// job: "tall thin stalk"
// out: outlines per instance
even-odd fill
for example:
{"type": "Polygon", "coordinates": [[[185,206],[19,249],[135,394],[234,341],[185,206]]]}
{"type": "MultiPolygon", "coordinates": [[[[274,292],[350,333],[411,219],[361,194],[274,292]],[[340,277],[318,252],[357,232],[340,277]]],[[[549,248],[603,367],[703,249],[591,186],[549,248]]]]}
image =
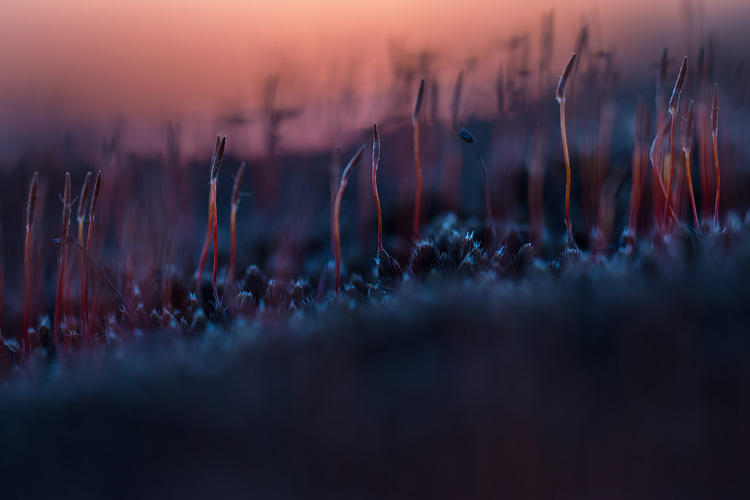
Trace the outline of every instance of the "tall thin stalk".
{"type": "Polygon", "coordinates": [[[218,174],[223,158],[226,137],[217,136],[212,162],[209,186],[209,202],[207,228],[206,236],[200,259],[198,268],[196,272],[196,296],[199,295],[203,271],[212,236],[214,245],[214,267],[212,277],[212,282],[214,298],[218,307],[219,299],[216,284],[216,277],[218,253],[217,243],[218,241],[216,224],[217,220],[216,206],[217,188],[216,182],[218,174]]]}
{"type": "Polygon", "coordinates": [[[372,185],[376,207],[378,230],[378,253],[383,254],[382,229],[382,217],[381,208],[377,185],[377,172],[379,164],[380,154],[380,139],[377,124],[373,123],[373,141],[372,164],[372,185]]]}
{"type": "Polygon", "coordinates": [[[340,262],[341,258],[340,239],[340,224],[339,219],[341,202],[344,190],[347,184],[351,169],[358,164],[367,146],[362,145],[344,168],[334,202],[334,215],[333,219],[334,235],[334,249],[335,271],[335,293],[337,297],[340,289],[340,262]]]}
{"type": "MultiPolygon", "coordinates": [[[[88,294],[89,272],[89,260],[85,259],[83,266],[83,279],[81,291],[82,296],[81,301],[81,305],[82,331],[84,342],[88,342],[90,335],[88,327],[88,294]]],[[[86,239],[85,254],[90,256],[91,250],[91,240],[93,232],[93,228],[95,224],[96,212],[101,185],[101,170],[97,172],[94,184],[89,212],[89,224],[86,239]]]]}
{"type": "Polygon", "coordinates": [[[61,357],[61,324],[63,309],[63,299],[65,288],[65,273],[67,265],[67,251],[68,245],[64,243],[68,240],[71,209],[71,183],[70,174],[66,171],[63,199],[63,207],[61,229],[60,245],[58,263],[58,280],[56,300],[54,320],[54,344],[57,355],[61,357]]]}
{"type": "Polygon", "coordinates": [[[711,125],[713,145],[713,151],[716,181],[715,207],[714,212],[714,225],[717,230],[719,229],[719,206],[721,186],[721,182],[719,166],[718,149],[718,121],[719,101],[718,84],[714,84],[711,120],[711,125]]]}
{"type": "Polygon", "coordinates": [[[666,195],[664,215],[664,226],[667,227],[669,213],[673,182],[676,163],[676,146],[675,142],[676,128],[676,121],[679,108],[679,102],[686,75],[687,67],[687,56],[685,56],[678,75],[669,103],[668,113],[671,121],[671,148],[669,176],[668,185],[666,191],[666,195]]]}
{"type": "Polygon", "coordinates": [[[688,107],[685,125],[683,132],[682,145],[682,149],[685,159],[685,168],[691,204],[696,230],[699,235],[701,230],[695,202],[693,186],[691,178],[691,155],[693,142],[694,120],[694,101],[691,100],[688,107]]]}
{"type": "MultiPolygon", "coordinates": [[[[649,151],[649,158],[651,162],[654,174],[658,183],[661,193],[666,201],[667,193],[662,178],[660,168],[660,160],[663,138],[671,126],[671,120],[666,119],[656,134],[649,151]]],[[[670,204],[667,208],[670,216],[676,222],[676,216],[670,204]]],[[[658,218],[656,223],[659,223],[658,218]]]]}
{"type": "Polygon", "coordinates": [[[242,162],[239,167],[235,178],[232,195],[231,210],[230,222],[231,244],[229,275],[229,281],[234,282],[234,275],[236,259],[236,216],[240,200],[240,189],[246,165],[246,163],[242,162]]]}
{"type": "MultiPolygon", "coordinates": [[[[207,227],[206,235],[195,277],[196,281],[196,295],[199,297],[203,271],[208,252],[211,242],[213,218],[213,198],[211,192],[209,194],[208,208],[207,227]]],[[[212,168],[213,170],[213,165],[216,161],[216,157],[221,140],[220,136],[217,135],[214,151],[212,158],[212,168]]],[[[210,182],[209,187],[210,191],[213,189],[214,185],[210,182]]]]}
{"type": "Polygon", "coordinates": [[[30,324],[30,309],[32,280],[31,259],[31,239],[33,231],[38,193],[39,177],[39,173],[35,171],[30,186],[27,205],[26,232],[24,252],[24,269],[25,273],[24,304],[24,354],[27,359],[30,353],[30,338],[29,334],[30,324]]]}
{"type": "Polygon", "coordinates": [[[556,99],[560,106],[560,121],[561,133],[566,171],[565,213],[565,220],[567,232],[567,242],[568,246],[575,246],[570,218],[570,202],[571,176],[570,163],[566,132],[565,117],[566,85],[576,59],[576,53],[573,53],[564,70],[560,78],[556,93],[556,99]]]}
{"type": "Polygon", "coordinates": [[[220,303],[217,288],[218,252],[218,227],[217,204],[217,182],[219,171],[223,158],[226,137],[224,136],[221,140],[211,172],[210,181],[212,188],[210,191],[212,203],[212,207],[213,219],[212,223],[213,227],[213,261],[212,284],[214,298],[217,308],[220,303]]]}
{"type": "MultiPolygon", "coordinates": [[[[84,246],[84,236],[86,209],[85,208],[88,198],[91,182],[92,172],[87,172],[82,186],[80,195],[78,199],[78,206],[76,219],[77,224],[78,244],[84,246]]],[[[85,271],[86,264],[83,255],[81,255],[80,278],[81,312],[82,336],[85,328],[85,319],[83,316],[84,293],[85,271]]]]}
{"type": "Polygon", "coordinates": [[[414,156],[416,176],[416,189],[413,228],[413,239],[416,243],[419,237],[420,213],[421,208],[422,186],[422,173],[420,155],[420,132],[419,117],[423,99],[424,89],[424,79],[422,79],[419,88],[415,102],[412,120],[413,131],[414,156]]]}
{"type": "Polygon", "coordinates": [[[485,199],[488,224],[491,234],[492,242],[493,246],[497,241],[496,233],[494,223],[494,218],[492,214],[492,205],[491,203],[489,186],[487,178],[486,169],[483,159],[476,140],[472,134],[467,129],[461,129],[459,134],[462,140],[473,145],[482,171],[485,195],[485,199]]]}
{"type": "Polygon", "coordinates": [[[90,171],[86,173],[86,174],[78,201],[77,217],[76,218],[78,229],[78,240],[79,244],[83,245],[85,222],[85,217],[86,213],[85,208],[88,198],[89,191],[91,183],[92,172],[90,171]]]}

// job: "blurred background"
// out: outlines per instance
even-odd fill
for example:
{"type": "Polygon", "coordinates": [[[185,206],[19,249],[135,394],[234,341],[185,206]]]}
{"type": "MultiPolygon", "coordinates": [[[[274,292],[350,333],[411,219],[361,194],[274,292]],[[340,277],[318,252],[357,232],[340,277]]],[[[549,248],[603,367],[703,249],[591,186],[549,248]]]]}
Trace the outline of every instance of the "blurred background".
{"type": "Polygon", "coordinates": [[[440,89],[438,113],[449,116],[451,91],[458,73],[464,71],[462,113],[468,117],[495,112],[495,85],[499,71],[511,71],[535,80],[547,66],[554,81],[573,50],[582,27],[588,26],[589,44],[596,50],[609,52],[625,78],[650,70],[653,76],[663,47],[669,47],[672,54],[694,54],[713,32],[720,38],[722,50],[748,46],[748,35],[743,23],[750,18],[750,4],[745,0],[634,0],[627,2],[580,0],[473,1],[468,4],[445,0],[383,0],[372,2],[339,0],[301,1],[219,0],[212,2],[165,0],[68,0],[5,0],[0,8],[0,152],[7,163],[26,151],[68,140],[97,154],[103,136],[117,133],[122,148],[129,151],[163,151],[168,121],[181,124],[182,155],[206,157],[216,131],[231,135],[229,150],[241,157],[267,154],[269,107],[277,111],[278,151],[317,149],[328,150],[342,145],[342,134],[351,134],[404,108],[408,109],[419,77],[433,78],[440,89]],[[541,63],[545,37],[552,39],[541,63]],[[399,93],[409,88],[408,99],[399,93]]]}

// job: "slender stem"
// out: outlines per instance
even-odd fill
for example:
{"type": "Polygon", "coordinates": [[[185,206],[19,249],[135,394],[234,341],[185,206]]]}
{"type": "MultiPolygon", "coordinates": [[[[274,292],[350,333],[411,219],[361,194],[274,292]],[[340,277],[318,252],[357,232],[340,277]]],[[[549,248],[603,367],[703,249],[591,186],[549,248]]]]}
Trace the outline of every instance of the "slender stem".
{"type": "Polygon", "coordinates": [[[372,174],[372,184],[376,208],[378,229],[378,251],[381,255],[383,253],[382,230],[382,216],[377,183],[377,172],[379,160],[379,139],[374,147],[372,174]],[[377,146],[377,154],[375,152],[377,146]]]}
{"type": "Polygon", "coordinates": [[[80,219],[77,219],[78,227],[78,241],[80,245],[83,245],[84,241],[84,236],[85,222],[82,218],[78,218],[80,219]]]}
{"type": "Polygon", "coordinates": [[[670,109],[671,119],[671,153],[670,160],[669,179],[666,191],[664,215],[664,225],[666,229],[669,218],[670,210],[673,210],[671,204],[671,198],[676,161],[675,152],[676,119],[676,113],[672,113],[670,109]]]}
{"type": "Polygon", "coordinates": [[[340,288],[340,262],[341,258],[340,239],[340,224],[339,219],[341,202],[344,190],[348,182],[348,178],[352,169],[360,160],[365,150],[366,146],[362,145],[351,159],[342,172],[340,183],[334,201],[332,228],[333,226],[334,248],[335,272],[335,294],[337,298],[340,288]]]}
{"type": "Polygon", "coordinates": [[[27,224],[26,231],[24,258],[25,278],[24,301],[24,356],[28,358],[30,351],[30,339],[29,335],[30,323],[30,315],[31,285],[31,240],[32,228],[27,224]]]}
{"type": "Polygon", "coordinates": [[[242,162],[239,167],[235,177],[234,185],[232,195],[230,218],[230,223],[231,245],[230,256],[229,277],[228,282],[233,284],[236,259],[236,216],[240,200],[240,188],[246,165],[246,163],[242,162]]]}
{"type": "MultiPolygon", "coordinates": [[[[58,281],[55,310],[54,323],[54,343],[56,352],[59,358],[61,355],[60,348],[61,324],[63,309],[63,299],[65,288],[65,278],[67,263],[67,244],[61,244],[58,260],[58,281]]],[[[65,187],[63,199],[63,209],[61,231],[61,242],[68,240],[69,230],[69,224],[71,212],[71,186],[70,175],[66,171],[65,187]]]]}
{"type": "Polygon", "coordinates": [[[30,310],[32,278],[31,267],[31,238],[33,231],[38,193],[39,177],[39,173],[35,171],[30,187],[27,205],[26,230],[25,246],[24,251],[24,270],[25,274],[24,299],[24,357],[28,358],[30,351],[30,337],[29,333],[30,325],[30,310]]]}
{"type": "Polygon", "coordinates": [[[565,204],[565,220],[567,231],[568,246],[574,246],[574,242],[570,217],[570,202],[571,176],[569,155],[566,132],[565,117],[565,100],[564,98],[560,100],[560,119],[561,133],[566,170],[566,181],[565,204]]]}
{"type": "MultiPolygon", "coordinates": [[[[654,176],[666,201],[667,193],[662,178],[659,160],[662,143],[662,138],[668,128],[671,124],[670,120],[665,120],[662,126],[658,131],[655,137],[649,152],[649,158],[652,165],[654,176]]],[[[672,207],[667,205],[669,216],[676,222],[676,216],[672,207]]]]}
{"type": "Polygon", "coordinates": [[[125,308],[137,325],[138,321],[137,316],[122,293],[103,271],[84,248],[78,242],[74,237],[68,235],[65,239],[66,244],[60,246],[62,247],[66,247],[70,244],[76,244],[88,262],[92,264],[97,272],[100,274],[122,301],[125,308]]]}
{"type": "Polygon", "coordinates": [[[636,123],[636,129],[634,139],[634,150],[632,160],[632,184],[627,239],[628,248],[632,250],[635,243],[635,236],[637,228],[637,222],[642,193],[641,178],[644,159],[642,139],[643,130],[645,119],[645,112],[642,103],[638,105],[636,123]]]}
{"type": "Polygon", "coordinates": [[[216,189],[216,185],[219,171],[223,158],[226,137],[217,136],[212,161],[209,188],[210,188],[207,227],[206,236],[199,263],[199,266],[196,272],[196,298],[199,294],[202,280],[202,275],[209,246],[210,246],[212,231],[214,234],[214,269],[212,278],[212,282],[214,290],[214,297],[217,301],[218,306],[218,295],[216,291],[217,242],[216,189]]]}
{"type": "Polygon", "coordinates": [[[690,151],[685,151],[685,163],[686,173],[691,203],[695,226],[699,235],[701,232],[701,230],[698,218],[697,213],[691,176],[690,155],[690,151]]]}
{"type": "Polygon", "coordinates": [[[211,196],[213,217],[212,216],[213,236],[213,265],[212,284],[214,297],[217,308],[220,302],[217,289],[218,250],[218,233],[217,210],[217,194],[216,181],[212,182],[211,196]]]}
{"type": "Polygon", "coordinates": [[[715,210],[714,208],[714,225],[717,230],[719,229],[719,207],[721,186],[721,182],[719,166],[718,149],[718,121],[719,103],[718,84],[714,85],[713,93],[711,119],[711,128],[713,144],[713,150],[716,181],[715,210]]]}
{"type": "Polygon", "coordinates": [[[234,273],[236,261],[236,220],[237,206],[233,205],[231,209],[230,222],[231,244],[230,258],[229,277],[229,281],[232,282],[234,281],[234,273]]]}
{"type": "Polygon", "coordinates": [[[339,220],[340,206],[345,184],[343,180],[337,192],[334,203],[334,249],[335,271],[335,294],[338,298],[340,287],[340,261],[341,257],[340,242],[340,225],[339,220]]]}
{"type": "MultiPolygon", "coordinates": [[[[195,277],[196,281],[196,296],[199,296],[203,272],[208,251],[210,245],[213,222],[213,205],[211,192],[209,194],[208,218],[206,235],[198,266],[195,277]]],[[[210,191],[214,189],[214,184],[213,181],[210,185],[210,191]]]]}
{"type": "Polygon", "coordinates": [[[713,134],[713,152],[715,169],[716,179],[715,209],[714,212],[714,224],[717,229],[719,228],[719,208],[721,185],[721,180],[719,167],[718,150],[718,134],[713,134]]]}
{"type": "MultiPolygon", "coordinates": [[[[88,293],[89,271],[89,263],[87,259],[84,259],[82,273],[83,278],[81,290],[81,305],[82,333],[84,342],[88,342],[89,338],[88,325],[88,293]]],[[[95,219],[91,216],[89,223],[86,240],[85,255],[89,255],[90,253],[91,238],[95,219]]]]}
{"type": "MultiPolygon", "coordinates": [[[[89,259],[83,261],[84,279],[82,286],[81,312],[82,322],[82,330],[84,342],[88,342],[90,336],[88,328],[89,313],[88,312],[88,294],[89,272],[89,259]]],[[[96,177],[92,194],[91,204],[89,208],[89,222],[85,253],[87,257],[90,253],[91,239],[96,216],[96,210],[101,184],[101,171],[99,171],[96,177]]]]}
{"type": "Polygon", "coordinates": [[[494,222],[494,218],[492,213],[490,193],[485,165],[478,146],[474,139],[472,143],[482,170],[484,185],[487,216],[492,238],[493,245],[497,240],[494,222]]]}
{"type": "MultiPolygon", "coordinates": [[[[86,319],[84,316],[84,296],[86,292],[84,291],[85,281],[85,267],[86,269],[85,259],[81,255],[80,284],[81,306],[81,334],[84,339],[86,338],[86,319]]],[[[84,218],[80,217],[78,219],[78,242],[82,247],[84,243],[84,230],[85,222],[84,218]]]]}

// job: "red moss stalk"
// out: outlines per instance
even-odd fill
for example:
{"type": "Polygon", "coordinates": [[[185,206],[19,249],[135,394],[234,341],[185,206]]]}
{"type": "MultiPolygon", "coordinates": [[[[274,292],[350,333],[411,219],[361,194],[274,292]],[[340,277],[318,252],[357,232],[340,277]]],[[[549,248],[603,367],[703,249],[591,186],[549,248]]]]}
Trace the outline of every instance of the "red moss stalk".
{"type": "MultiPolygon", "coordinates": [[[[661,192],[666,201],[667,193],[661,175],[659,158],[661,153],[663,138],[671,126],[671,121],[667,118],[657,133],[651,146],[649,153],[649,158],[652,164],[653,170],[661,192]]],[[[676,221],[676,217],[671,206],[668,206],[669,216],[676,221]]]]}
{"type": "Polygon", "coordinates": [[[573,53],[564,70],[560,78],[556,93],[556,99],[560,105],[560,121],[561,133],[566,171],[565,217],[567,233],[567,244],[572,247],[575,246],[570,218],[570,203],[571,175],[569,154],[566,134],[565,115],[565,102],[566,98],[565,94],[567,82],[576,59],[576,54],[573,53]]]}
{"type": "Polygon", "coordinates": [[[714,84],[711,120],[711,124],[713,147],[713,151],[716,181],[716,188],[714,214],[714,225],[717,230],[719,229],[719,207],[721,186],[721,182],[719,166],[718,149],[718,119],[719,103],[718,84],[714,84]]]}
{"type": "Polygon", "coordinates": [[[83,246],[84,241],[85,215],[85,206],[87,202],[91,182],[92,172],[88,171],[84,180],[78,202],[77,216],[76,218],[78,226],[78,243],[83,246]]]}
{"type": "Polygon", "coordinates": [[[24,354],[27,359],[30,353],[30,338],[29,334],[30,326],[30,310],[32,278],[31,261],[31,238],[33,231],[38,194],[39,176],[39,172],[34,172],[29,191],[27,206],[26,231],[24,254],[24,270],[25,274],[24,305],[24,354]]]}
{"type": "MultiPolygon", "coordinates": [[[[81,290],[82,297],[81,302],[82,331],[84,342],[88,342],[90,337],[88,326],[88,294],[89,272],[89,260],[84,258],[82,272],[83,278],[81,290]]],[[[90,255],[91,251],[91,241],[95,219],[96,211],[101,185],[101,170],[97,172],[94,184],[89,212],[89,224],[86,239],[85,251],[86,255],[90,255]]]]}
{"type": "Polygon", "coordinates": [[[207,254],[211,244],[213,217],[213,205],[212,201],[213,199],[211,191],[214,189],[213,183],[208,186],[210,190],[209,195],[208,207],[207,228],[206,235],[195,277],[196,281],[196,296],[198,296],[200,292],[200,286],[202,281],[202,277],[206,259],[207,259],[207,254]]]}
{"type": "Polygon", "coordinates": [[[636,114],[636,127],[634,143],[634,148],[632,160],[632,182],[630,206],[627,239],[627,246],[632,250],[635,244],[635,237],[637,229],[637,222],[644,189],[644,166],[647,162],[644,145],[649,135],[649,125],[650,119],[646,107],[643,103],[639,103],[636,114]]]}
{"type": "Polygon", "coordinates": [[[69,233],[69,227],[71,211],[71,183],[70,174],[66,172],[64,193],[63,198],[63,206],[59,255],[58,262],[58,280],[55,311],[54,322],[54,343],[57,356],[61,357],[61,333],[60,328],[63,310],[63,299],[65,288],[65,273],[67,265],[67,241],[69,233]]]}
{"type": "Polygon", "coordinates": [[[225,146],[225,135],[221,140],[211,172],[211,183],[213,187],[211,194],[213,218],[213,262],[212,285],[214,298],[216,306],[220,305],[220,300],[218,295],[217,286],[218,254],[218,228],[217,205],[217,182],[219,171],[223,158],[225,146]]]}
{"type": "Polygon", "coordinates": [[[685,158],[685,168],[691,204],[696,230],[699,235],[701,232],[700,224],[697,214],[697,210],[694,197],[694,192],[691,177],[691,157],[693,141],[694,123],[694,101],[691,100],[688,107],[685,125],[683,132],[682,150],[685,158]]]}
{"type": "Polygon", "coordinates": [[[420,213],[421,208],[422,186],[422,173],[420,157],[420,132],[419,117],[423,99],[424,89],[424,79],[422,79],[415,102],[412,121],[413,129],[414,156],[416,176],[416,190],[413,227],[413,239],[416,243],[419,237],[420,213]]]}
{"type": "Polygon", "coordinates": [[[341,258],[340,239],[340,226],[339,219],[341,202],[344,190],[347,184],[351,169],[358,164],[367,146],[362,145],[349,162],[344,169],[334,202],[334,216],[333,220],[334,234],[334,249],[335,271],[335,293],[337,297],[340,289],[340,262],[341,258]]]}
{"type": "Polygon", "coordinates": [[[240,200],[240,189],[246,165],[243,161],[239,166],[234,183],[232,197],[230,222],[231,242],[230,264],[229,271],[229,281],[234,282],[234,275],[236,259],[236,215],[240,200]]]}
{"type": "MultiPolygon", "coordinates": [[[[89,170],[86,175],[83,183],[78,201],[78,206],[76,219],[77,223],[77,228],[78,242],[83,248],[84,242],[84,236],[86,209],[85,210],[91,184],[91,180],[92,174],[89,170]]],[[[81,254],[80,283],[81,305],[83,307],[83,299],[85,275],[85,258],[81,254]]],[[[84,323],[83,312],[83,308],[82,308],[81,320],[82,324],[84,323]]]]}
{"type": "Polygon", "coordinates": [[[379,165],[380,153],[380,139],[377,124],[373,123],[373,141],[372,164],[372,185],[376,207],[378,230],[378,253],[383,254],[382,225],[382,216],[377,184],[377,170],[379,165]]]}
{"type": "Polygon", "coordinates": [[[225,141],[225,137],[217,136],[212,163],[211,173],[209,187],[209,201],[206,236],[200,259],[198,268],[196,272],[196,296],[199,296],[203,271],[212,236],[214,237],[214,271],[212,279],[215,300],[218,306],[218,295],[215,283],[217,260],[217,234],[215,229],[216,213],[216,180],[223,156],[225,141]]]}
{"type": "Polygon", "coordinates": [[[676,128],[676,120],[679,109],[679,102],[682,89],[685,80],[687,68],[687,57],[684,57],[669,103],[668,113],[671,121],[671,148],[669,178],[666,194],[664,217],[664,224],[666,229],[671,206],[670,204],[676,161],[676,146],[675,142],[676,128]]]}

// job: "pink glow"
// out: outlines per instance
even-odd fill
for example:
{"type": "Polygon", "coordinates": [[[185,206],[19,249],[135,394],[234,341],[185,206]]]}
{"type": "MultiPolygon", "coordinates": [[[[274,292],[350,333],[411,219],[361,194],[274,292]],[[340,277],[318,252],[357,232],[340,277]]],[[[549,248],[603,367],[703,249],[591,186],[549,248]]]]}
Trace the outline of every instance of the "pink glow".
{"type": "MultiPolygon", "coordinates": [[[[692,4],[696,13],[695,46],[709,29],[720,29],[731,42],[739,33],[728,20],[750,18],[750,5],[744,0],[701,1],[695,0],[608,2],[577,0],[556,3],[549,0],[504,1],[478,0],[467,6],[462,2],[439,0],[381,0],[377,2],[322,0],[315,2],[218,0],[214,2],[123,0],[102,1],[5,0],[0,21],[0,131],[8,132],[0,147],[5,151],[8,139],[29,130],[64,128],[70,124],[87,123],[111,128],[118,114],[127,116],[130,142],[147,148],[163,146],[163,136],[150,145],[153,130],[162,130],[167,119],[180,121],[189,137],[211,131],[203,142],[209,144],[216,129],[227,128],[218,117],[235,116],[254,122],[261,106],[264,82],[270,74],[279,74],[277,106],[325,113],[328,101],[338,102],[350,91],[358,104],[343,118],[314,129],[298,123],[294,133],[299,146],[314,145],[328,147],[342,128],[361,128],[383,117],[382,98],[391,90],[393,54],[401,50],[406,58],[426,50],[436,53],[435,74],[440,82],[449,85],[459,70],[470,68],[468,86],[476,95],[487,93],[499,65],[508,55],[507,42],[511,37],[531,33],[531,61],[537,60],[540,17],[555,8],[555,48],[553,66],[563,65],[574,45],[575,34],[583,24],[590,23],[592,43],[604,50],[616,49],[619,64],[647,67],[665,45],[677,52],[689,50],[683,5],[692,4]]],[[[250,123],[242,129],[248,140],[243,148],[247,153],[260,152],[259,125],[250,123]]],[[[202,142],[195,150],[206,150],[202,142]]]]}

